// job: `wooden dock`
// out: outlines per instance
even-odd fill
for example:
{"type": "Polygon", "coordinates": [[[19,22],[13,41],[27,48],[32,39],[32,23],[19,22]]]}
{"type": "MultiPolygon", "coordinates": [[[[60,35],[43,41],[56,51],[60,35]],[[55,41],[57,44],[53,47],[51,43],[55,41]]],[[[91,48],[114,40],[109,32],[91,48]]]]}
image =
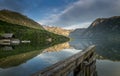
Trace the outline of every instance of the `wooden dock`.
{"type": "Polygon", "coordinates": [[[81,52],[78,53],[68,58],[53,65],[42,70],[38,72],[31,76],[97,76],[96,72],[96,68],[95,63],[96,63],[95,52],[95,46],[93,45],[89,47],[81,52]]]}
{"type": "Polygon", "coordinates": [[[0,45],[17,45],[21,42],[20,41],[19,39],[0,39],[0,45]]]}

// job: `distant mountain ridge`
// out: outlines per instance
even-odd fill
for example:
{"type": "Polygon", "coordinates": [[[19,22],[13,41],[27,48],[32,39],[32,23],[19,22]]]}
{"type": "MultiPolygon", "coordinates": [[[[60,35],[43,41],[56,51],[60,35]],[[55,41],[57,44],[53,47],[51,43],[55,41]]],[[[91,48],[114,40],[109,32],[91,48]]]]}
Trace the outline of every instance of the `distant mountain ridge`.
{"type": "Polygon", "coordinates": [[[72,30],[68,30],[58,27],[56,27],[44,26],[45,29],[50,32],[61,35],[65,36],[69,36],[70,32],[72,32],[72,30]]]}
{"type": "Polygon", "coordinates": [[[28,17],[21,14],[20,13],[8,10],[0,10],[0,20],[4,21],[9,23],[16,24],[29,27],[37,29],[43,29],[43,27],[38,23],[29,18],[28,17]]]}
{"type": "Polygon", "coordinates": [[[81,36],[82,34],[86,29],[87,28],[79,28],[71,32],[69,36],[72,38],[81,36]]]}
{"type": "MultiPolygon", "coordinates": [[[[27,40],[31,41],[31,48],[33,45],[34,49],[42,49],[46,47],[47,47],[60,43],[64,42],[69,41],[69,38],[61,35],[55,34],[46,30],[40,25],[36,22],[23,15],[19,13],[6,10],[2,10],[1,12],[0,10],[0,39],[3,39],[2,35],[6,33],[10,33],[14,34],[15,38],[21,40],[27,40]]],[[[27,50],[22,52],[21,50],[21,53],[26,52],[31,50],[29,49],[27,50]]],[[[13,53],[15,54],[19,53],[19,52],[15,52],[17,53],[13,53]]],[[[3,53],[2,56],[4,55],[3,53]]],[[[8,54],[11,55],[13,54],[8,54]]],[[[17,50],[19,51],[19,49],[17,50]]]]}
{"type": "Polygon", "coordinates": [[[96,39],[119,39],[120,37],[120,16],[113,16],[115,17],[105,18],[99,18],[94,21],[93,22],[85,31],[81,33],[79,31],[80,35],[79,33],[79,38],[83,38],[96,39]]]}

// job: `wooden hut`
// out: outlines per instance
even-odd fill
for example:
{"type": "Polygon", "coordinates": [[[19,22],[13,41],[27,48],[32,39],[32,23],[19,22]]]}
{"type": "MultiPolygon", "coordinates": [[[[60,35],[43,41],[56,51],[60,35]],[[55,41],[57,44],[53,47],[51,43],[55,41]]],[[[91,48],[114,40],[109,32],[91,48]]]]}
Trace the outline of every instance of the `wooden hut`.
{"type": "Polygon", "coordinates": [[[4,39],[10,39],[15,38],[14,34],[12,33],[6,33],[4,34],[3,34],[0,36],[4,39]]]}
{"type": "Polygon", "coordinates": [[[20,41],[19,39],[15,39],[15,37],[13,33],[6,33],[1,35],[2,39],[0,39],[0,45],[14,45],[12,44],[17,45],[21,42],[20,41]]]}

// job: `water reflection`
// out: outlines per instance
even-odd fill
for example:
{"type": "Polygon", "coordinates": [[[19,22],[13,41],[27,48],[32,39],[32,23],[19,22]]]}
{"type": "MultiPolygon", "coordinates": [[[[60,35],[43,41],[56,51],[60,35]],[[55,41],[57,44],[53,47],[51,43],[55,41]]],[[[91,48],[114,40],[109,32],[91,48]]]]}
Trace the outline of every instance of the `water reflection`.
{"type": "Polygon", "coordinates": [[[91,45],[96,45],[96,51],[99,56],[98,57],[98,58],[107,59],[114,61],[120,61],[120,50],[119,52],[120,48],[119,49],[120,42],[116,41],[104,40],[89,40],[83,39],[85,40],[81,39],[83,40],[78,39],[80,40],[76,40],[72,42],[70,42],[70,45],[74,47],[76,49],[83,49],[91,45]]]}
{"type": "Polygon", "coordinates": [[[97,76],[120,76],[119,69],[120,71],[120,47],[119,49],[120,42],[116,41],[104,40],[89,40],[81,39],[83,40],[77,39],[74,40],[68,43],[65,43],[53,46],[48,48],[44,47],[40,47],[39,45],[33,44],[24,44],[9,46],[0,46],[0,76],[28,76],[47,67],[59,61],[69,57],[76,53],[77,53],[89,46],[94,44],[95,46],[96,44],[97,59],[98,59],[96,63],[97,68],[97,73],[95,76],[99,75],[97,76]],[[45,50],[40,50],[40,49],[44,49],[45,50]]]}
{"type": "Polygon", "coordinates": [[[43,52],[50,52],[61,51],[63,49],[65,49],[74,48],[70,46],[68,42],[66,42],[61,44],[55,45],[44,50],[43,52]]]}
{"type": "Polygon", "coordinates": [[[40,53],[42,51],[32,51],[30,52],[24,53],[16,55],[10,56],[3,58],[0,59],[0,67],[3,68],[7,68],[14,67],[26,62],[28,60],[34,57],[40,53]]]}
{"type": "Polygon", "coordinates": [[[120,43],[120,42],[115,40],[94,40],[78,39],[73,40],[75,41],[70,42],[70,45],[74,47],[76,49],[83,49],[89,46],[90,45],[94,44],[95,46],[96,44],[96,51],[97,55],[96,55],[98,60],[97,61],[96,63],[98,64],[96,64],[97,68],[98,76],[120,76],[120,72],[119,74],[120,68],[120,45],[119,47],[120,43]]]}
{"type": "Polygon", "coordinates": [[[97,70],[98,76],[120,76],[120,62],[116,62],[109,60],[105,59],[107,60],[97,60],[96,66],[97,64],[97,70]]]}
{"type": "Polygon", "coordinates": [[[12,46],[2,46],[1,49],[6,51],[13,50],[15,48],[12,46]]]}
{"type": "Polygon", "coordinates": [[[30,76],[30,75],[43,69],[59,61],[69,57],[76,53],[80,52],[82,50],[77,50],[73,48],[70,47],[68,43],[62,43],[64,44],[59,44],[52,47],[48,48],[44,50],[38,50],[41,48],[38,46],[34,46],[29,44],[25,44],[17,46],[11,46],[15,48],[14,49],[9,51],[1,50],[0,57],[0,76],[30,76]]]}
{"type": "MultiPolygon", "coordinates": [[[[0,51],[1,52],[0,55],[0,67],[3,68],[9,68],[15,66],[17,66],[21,64],[26,62],[28,60],[36,56],[42,52],[45,53],[46,52],[61,51],[62,49],[66,49],[71,48],[68,43],[67,41],[66,43],[62,43],[62,44],[55,45],[44,50],[37,50],[31,51],[36,47],[26,44],[27,45],[23,44],[25,45],[14,46],[10,45],[12,46],[1,46],[0,51]],[[24,52],[25,51],[27,52],[24,52]]],[[[60,53],[56,54],[57,52],[53,55],[51,53],[50,54],[51,55],[54,56],[54,55],[58,55],[60,53]]],[[[41,54],[47,57],[47,55],[49,55],[49,53],[48,52],[46,56],[46,54],[41,54]]]]}
{"type": "Polygon", "coordinates": [[[34,50],[40,50],[42,48],[39,46],[35,46],[31,44],[22,44],[18,45],[14,45],[2,46],[4,45],[0,46],[0,59],[3,58],[9,57],[12,56],[21,54],[33,51],[34,50]]]}

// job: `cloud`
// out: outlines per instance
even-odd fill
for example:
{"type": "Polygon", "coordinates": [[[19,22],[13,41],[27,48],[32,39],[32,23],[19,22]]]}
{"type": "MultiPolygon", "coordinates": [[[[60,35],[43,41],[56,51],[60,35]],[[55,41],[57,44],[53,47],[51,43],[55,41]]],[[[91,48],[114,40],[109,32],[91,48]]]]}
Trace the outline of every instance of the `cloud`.
{"type": "Polygon", "coordinates": [[[88,27],[91,23],[92,22],[86,22],[84,23],[73,25],[62,27],[65,29],[71,29],[80,28],[84,28],[88,27]]]}
{"type": "Polygon", "coordinates": [[[82,27],[85,25],[80,25],[85,23],[87,22],[91,22],[97,18],[104,17],[109,17],[113,16],[120,15],[120,4],[119,6],[120,0],[115,0],[117,1],[111,0],[77,0],[79,1],[75,2],[68,6],[62,11],[56,14],[51,14],[50,16],[46,17],[42,20],[41,20],[38,22],[46,25],[51,25],[65,27],[75,25],[79,25],[77,26],[82,27]]]}
{"type": "Polygon", "coordinates": [[[18,0],[0,0],[0,9],[7,9],[19,12],[26,15],[35,20],[37,20],[40,24],[47,25],[63,27],[69,27],[69,28],[74,26],[74,28],[79,27],[87,27],[86,23],[94,21],[96,18],[107,17],[115,16],[120,15],[120,0],[55,0],[56,3],[50,2],[49,2],[50,0],[18,0]]]}
{"type": "Polygon", "coordinates": [[[72,1],[77,1],[75,0],[52,0],[54,1],[48,0],[0,0],[0,11],[2,9],[6,9],[22,13],[22,14],[26,15],[31,18],[35,20],[37,20],[41,19],[45,16],[47,16],[52,13],[57,13],[65,7],[63,6],[69,5],[67,4],[74,2],[72,1]]]}

